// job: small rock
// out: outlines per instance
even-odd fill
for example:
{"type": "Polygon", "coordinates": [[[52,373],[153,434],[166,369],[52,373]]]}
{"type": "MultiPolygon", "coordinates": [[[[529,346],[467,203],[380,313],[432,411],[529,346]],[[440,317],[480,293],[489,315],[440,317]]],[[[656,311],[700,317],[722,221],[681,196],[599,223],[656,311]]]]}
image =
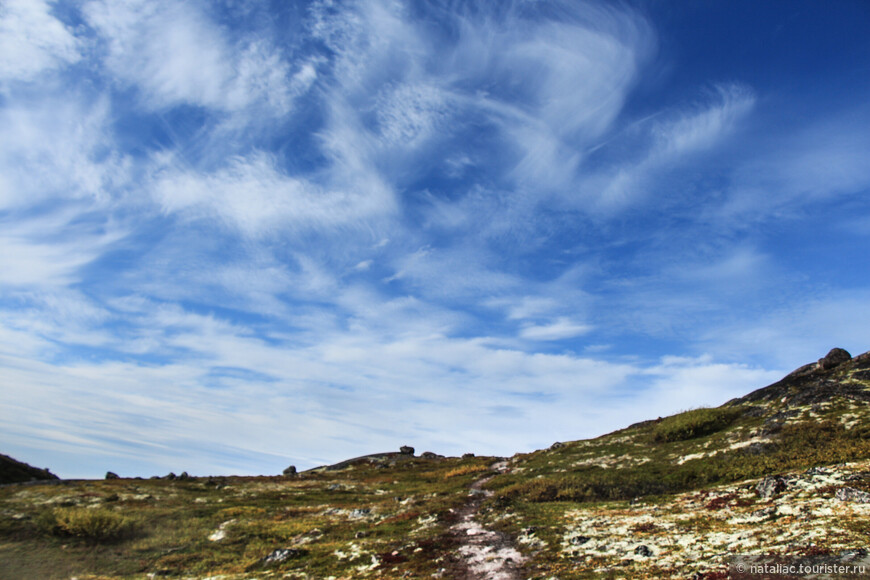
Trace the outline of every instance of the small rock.
{"type": "Polygon", "coordinates": [[[284,476],[292,477],[297,475],[297,470],[295,466],[294,465],[290,465],[290,466],[283,470],[283,472],[282,472],[284,476]]]}
{"type": "Polygon", "coordinates": [[[780,476],[767,476],[757,484],[755,490],[759,497],[764,498],[771,498],[786,490],[787,488],[787,483],[786,479],[780,476]]]}
{"type": "Polygon", "coordinates": [[[635,548],[634,553],[637,555],[648,558],[654,555],[651,549],[645,545],[640,545],[635,548]]]}
{"type": "Polygon", "coordinates": [[[177,478],[176,474],[173,472],[169,472],[171,473],[167,474],[166,479],[171,480],[176,480],[177,478]]]}
{"type": "Polygon", "coordinates": [[[817,362],[820,369],[825,370],[831,369],[851,360],[852,358],[849,352],[840,348],[834,348],[824,357],[817,362]]]}
{"type": "Polygon", "coordinates": [[[298,558],[307,555],[308,551],[304,549],[294,548],[286,548],[282,549],[277,549],[272,552],[261,561],[265,565],[283,562],[289,559],[298,558]]]}
{"type": "Polygon", "coordinates": [[[421,454],[421,458],[428,459],[436,459],[440,457],[443,457],[433,452],[427,451],[421,454]]]}
{"type": "Polygon", "coordinates": [[[576,536],[570,539],[570,543],[573,545],[581,545],[585,544],[590,541],[591,537],[581,536],[576,536]]]}
{"type": "Polygon", "coordinates": [[[837,500],[858,503],[870,503],[870,493],[850,487],[847,487],[838,489],[835,495],[837,500]]]}
{"type": "Polygon", "coordinates": [[[759,518],[768,518],[773,516],[776,512],[776,508],[772,506],[767,507],[753,511],[751,514],[752,517],[759,518]]]}
{"type": "Polygon", "coordinates": [[[564,443],[560,442],[554,442],[549,448],[549,450],[556,450],[564,447],[565,445],[564,443]]]}
{"type": "Polygon", "coordinates": [[[220,524],[217,530],[208,536],[208,540],[213,542],[217,542],[221,541],[225,539],[227,535],[227,527],[232,524],[237,520],[231,519],[220,524]]]}
{"type": "Polygon", "coordinates": [[[187,480],[191,479],[191,476],[185,471],[178,476],[179,481],[180,480],[187,480]]]}
{"type": "Polygon", "coordinates": [[[107,471],[105,475],[105,479],[107,480],[111,480],[120,479],[119,475],[111,471],[107,471]]]}
{"type": "Polygon", "coordinates": [[[372,509],[368,508],[359,508],[351,511],[349,515],[350,519],[359,519],[369,515],[372,509]]]}
{"type": "Polygon", "coordinates": [[[366,531],[362,531],[362,530],[356,532],[354,537],[357,539],[365,538],[368,535],[366,531]]]}
{"type": "Polygon", "coordinates": [[[827,475],[831,473],[831,471],[829,468],[821,467],[814,467],[806,470],[805,473],[807,475],[812,475],[810,476],[819,475],[827,475]]]}
{"type": "Polygon", "coordinates": [[[467,459],[474,458],[476,454],[472,453],[466,453],[462,455],[462,459],[467,459]]]}
{"type": "Polygon", "coordinates": [[[412,447],[408,446],[401,446],[399,450],[402,455],[409,455],[413,456],[415,451],[416,450],[412,447]]]}

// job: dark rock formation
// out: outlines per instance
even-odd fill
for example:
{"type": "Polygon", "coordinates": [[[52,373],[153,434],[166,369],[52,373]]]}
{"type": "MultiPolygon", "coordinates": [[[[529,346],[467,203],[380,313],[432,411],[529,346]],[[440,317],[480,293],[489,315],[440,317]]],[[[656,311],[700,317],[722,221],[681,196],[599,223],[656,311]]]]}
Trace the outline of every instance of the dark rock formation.
{"type": "Polygon", "coordinates": [[[648,546],[644,545],[639,545],[634,549],[634,554],[649,558],[654,555],[652,551],[648,546]]]}
{"type": "Polygon", "coordinates": [[[120,479],[119,475],[111,471],[107,471],[105,475],[105,479],[108,480],[120,479]]]}
{"type": "Polygon", "coordinates": [[[474,458],[476,454],[472,453],[466,453],[462,455],[462,459],[467,459],[474,458]]]}
{"type": "Polygon", "coordinates": [[[870,371],[870,356],[866,353],[852,358],[846,350],[835,348],[817,363],[802,366],[779,381],[731,402],[738,404],[769,402],[781,402],[791,409],[822,403],[836,397],[840,397],[857,401],[870,402],[870,389],[860,382],[865,373],[870,371]],[[842,380],[848,376],[856,380],[842,380]]]}
{"type": "Polygon", "coordinates": [[[401,446],[399,452],[403,455],[409,455],[413,456],[415,452],[415,448],[408,446],[401,446]]]}
{"type": "Polygon", "coordinates": [[[292,465],[282,471],[284,472],[282,472],[284,476],[292,477],[297,475],[297,471],[296,466],[292,465]]]}
{"type": "Polygon", "coordinates": [[[0,484],[16,483],[47,480],[59,480],[58,476],[54,475],[47,469],[40,469],[16,460],[11,457],[0,454],[0,484]]]}
{"type": "Polygon", "coordinates": [[[840,348],[834,348],[824,357],[818,361],[819,368],[823,370],[828,370],[836,367],[844,363],[849,362],[852,358],[849,352],[840,348]]]}

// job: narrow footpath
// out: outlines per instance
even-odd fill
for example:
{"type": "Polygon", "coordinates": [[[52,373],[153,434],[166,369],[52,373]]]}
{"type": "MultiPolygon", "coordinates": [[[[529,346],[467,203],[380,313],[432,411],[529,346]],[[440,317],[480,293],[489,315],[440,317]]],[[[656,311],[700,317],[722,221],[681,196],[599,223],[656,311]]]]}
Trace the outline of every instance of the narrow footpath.
{"type": "MultiPolygon", "coordinates": [[[[484,485],[493,478],[494,474],[479,479],[471,485],[468,502],[458,511],[459,521],[450,528],[450,532],[457,546],[456,550],[459,558],[459,568],[455,577],[459,580],[522,580],[521,570],[524,558],[505,534],[485,528],[475,519],[483,502],[493,492],[482,489],[484,485]]],[[[503,461],[493,465],[491,469],[499,474],[507,471],[507,462],[503,461]]]]}

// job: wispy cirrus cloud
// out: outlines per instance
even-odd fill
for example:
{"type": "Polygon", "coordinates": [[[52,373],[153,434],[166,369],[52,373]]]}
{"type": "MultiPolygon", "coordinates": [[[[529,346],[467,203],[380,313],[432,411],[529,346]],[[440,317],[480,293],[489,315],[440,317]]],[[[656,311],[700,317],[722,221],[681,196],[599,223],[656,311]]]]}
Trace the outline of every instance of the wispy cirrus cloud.
{"type": "Polygon", "coordinates": [[[359,183],[352,189],[343,188],[339,183],[332,189],[329,185],[323,186],[303,178],[288,175],[277,166],[275,158],[262,152],[256,152],[245,158],[238,157],[228,160],[227,166],[210,173],[174,166],[171,159],[157,161],[153,177],[153,194],[165,212],[219,219],[246,236],[266,235],[277,230],[299,230],[341,227],[355,222],[390,214],[394,209],[393,193],[381,182],[359,183]]]}
{"type": "Polygon", "coordinates": [[[98,98],[94,100],[74,92],[64,95],[52,92],[46,95],[21,97],[10,96],[0,113],[0,129],[6,137],[0,145],[0,169],[2,173],[0,193],[0,210],[21,208],[51,199],[79,199],[103,201],[122,192],[129,176],[130,164],[126,156],[113,147],[111,124],[111,106],[107,99],[98,98]]]}
{"type": "Polygon", "coordinates": [[[452,12],[437,4],[427,8],[448,19],[439,30],[408,18],[414,10],[402,4],[370,0],[351,4],[344,10],[335,10],[331,3],[316,4],[314,32],[334,51],[332,83],[328,95],[333,110],[344,112],[334,116],[323,134],[342,136],[329,142],[347,142],[346,133],[351,130],[368,145],[354,145],[354,149],[371,151],[375,162],[401,175],[415,161],[414,152],[437,158],[445,148],[451,148],[443,163],[456,158],[463,149],[466,171],[487,169],[481,177],[507,184],[524,182],[538,189],[566,181],[578,163],[578,146],[600,135],[616,117],[641,63],[652,48],[651,34],[643,21],[626,11],[604,10],[591,5],[561,5],[563,19],[537,19],[519,6],[452,12]],[[473,148],[463,141],[473,127],[476,134],[473,148]],[[406,162],[396,167],[394,156],[406,162]],[[361,113],[347,113],[349,107],[361,113]]]}
{"type": "Polygon", "coordinates": [[[650,197],[651,190],[655,189],[664,174],[697,159],[696,155],[709,150],[726,139],[736,126],[753,108],[755,96],[749,88],[739,85],[718,86],[708,103],[670,112],[670,117],[661,114],[647,123],[649,133],[648,137],[650,144],[641,157],[626,164],[620,164],[590,179],[586,186],[592,197],[593,207],[601,211],[612,211],[630,207],[639,198],[650,197]]]}
{"type": "Polygon", "coordinates": [[[89,24],[97,30],[105,45],[105,66],[120,83],[140,89],[144,105],[150,108],[163,109],[185,104],[230,112],[256,106],[259,113],[280,116],[288,112],[295,96],[307,90],[317,75],[310,63],[303,63],[293,72],[281,53],[266,39],[235,39],[208,14],[209,4],[198,2],[149,2],[139,1],[116,3],[95,0],[84,4],[83,12],[89,24]]]}
{"type": "Polygon", "coordinates": [[[41,0],[6,0],[0,12],[0,87],[11,81],[31,81],[43,72],[55,70],[79,61],[81,57],[80,43],[71,29],[52,14],[52,3],[41,0]]]}
{"type": "Polygon", "coordinates": [[[351,0],[282,4],[91,0],[69,4],[9,1],[0,10],[0,91],[0,272],[0,362],[4,370],[3,439],[66,475],[99,475],[107,469],[254,473],[328,462],[405,443],[446,453],[510,453],[601,432],[688,406],[720,403],[772,380],[832,345],[859,346],[864,280],[853,266],[866,237],[867,138],[860,131],[867,107],[811,103],[812,122],[775,122],[776,88],[720,68],[691,72],[674,52],[683,38],[654,7],[563,1],[476,3],[351,0]],[[832,252],[819,259],[822,240],[832,252]]]}

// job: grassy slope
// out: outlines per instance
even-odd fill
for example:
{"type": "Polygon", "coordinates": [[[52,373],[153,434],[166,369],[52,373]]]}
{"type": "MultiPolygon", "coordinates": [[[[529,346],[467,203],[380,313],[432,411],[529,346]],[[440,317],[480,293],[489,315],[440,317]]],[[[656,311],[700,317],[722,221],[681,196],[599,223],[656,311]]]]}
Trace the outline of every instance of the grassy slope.
{"type": "MultiPolygon", "coordinates": [[[[835,490],[847,485],[870,491],[870,477],[861,480],[859,471],[869,470],[870,434],[870,358],[866,355],[833,370],[792,376],[715,410],[692,411],[662,420],[650,421],[594,439],[512,457],[512,472],[495,477],[488,485],[494,492],[480,516],[487,524],[507,532],[530,557],[530,578],[661,577],[690,565],[696,570],[715,570],[721,563],[723,550],[733,550],[737,530],[747,542],[759,520],[797,546],[812,544],[817,551],[868,546],[867,512],[834,502],[835,490]],[[753,477],[792,472],[794,484],[776,500],[755,497],[753,477]],[[800,475],[807,467],[848,463],[827,474],[800,475]],[[631,555],[642,540],[660,560],[631,555]],[[815,529],[831,530],[834,515],[840,532],[817,535],[815,529]],[[807,532],[808,536],[790,536],[789,530],[807,532]]],[[[0,488],[0,578],[68,578],[72,575],[141,578],[150,573],[204,578],[223,573],[230,577],[357,578],[450,577],[450,550],[455,547],[447,531],[472,482],[483,474],[493,458],[415,459],[382,463],[362,461],[336,471],[320,470],[292,478],[240,478],[88,481],[0,488]],[[264,564],[264,559],[278,549],[293,549],[284,561],[264,564]],[[83,509],[110,517],[91,523],[83,509]],[[88,531],[88,526],[116,526],[106,534],[88,531]],[[59,523],[81,520],[86,523],[71,531],[59,523]]],[[[738,545],[743,550],[788,548],[759,537],[755,545],[738,545]]]]}
{"type": "Polygon", "coordinates": [[[446,530],[451,521],[451,509],[463,504],[467,487],[493,461],[484,458],[431,460],[417,458],[385,468],[363,462],[340,471],[305,474],[295,478],[267,477],[249,478],[231,477],[210,479],[74,481],[52,486],[7,487],[0,490],[0,578],[68,578],[72,575],[101,574],[110,577],[143,577],[147,574],[207,576],[271,570],[299,578],[353,577],[390,574],[394,565],[418,575],[429,575],[446,564],[446,530]],[[65,535],[56,523],[66,515],[83,510],[96,514],[114,513],[125,520],[125,533],[113,539],[65,535]],[[283,562],[263,565],[263,559],[279,548],[296,550],[283,562]],[[226,537],[217,541],[211,538],[222,526],[226,537]]]}

